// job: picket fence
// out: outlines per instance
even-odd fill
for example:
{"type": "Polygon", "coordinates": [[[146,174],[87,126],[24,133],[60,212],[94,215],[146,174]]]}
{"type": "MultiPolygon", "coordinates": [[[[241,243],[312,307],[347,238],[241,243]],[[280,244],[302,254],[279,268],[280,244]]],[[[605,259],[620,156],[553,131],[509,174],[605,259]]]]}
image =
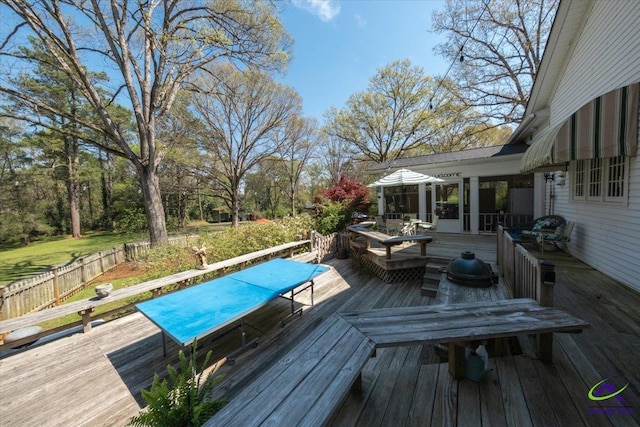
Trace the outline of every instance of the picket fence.
{"type": "MultiPolygon", "coordinates": [[[[86,287],[92,280],[108,271],[124,261],[138,259],[150,249],[150,242],[143,241],[124,245],[83,257],[67,265],[55,267],[44,273],[12,282],[0,289],[0,320],[5,320],[60,304],[86,287]]],[[[200,238],[196,235],[171,236],[168,241],[173,245],[190,246],[200,238]]]]}

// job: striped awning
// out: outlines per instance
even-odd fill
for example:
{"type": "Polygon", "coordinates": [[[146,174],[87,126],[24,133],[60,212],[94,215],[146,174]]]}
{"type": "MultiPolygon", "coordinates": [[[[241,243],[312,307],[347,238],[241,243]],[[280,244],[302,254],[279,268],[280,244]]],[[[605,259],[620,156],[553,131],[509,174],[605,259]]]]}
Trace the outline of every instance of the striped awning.
{"type": "Polygon", "coordinates": [[[556,170],[563,166],[565,162],[559,162],[555,160],[554,153],[554,146],[559,129],[562,125],[554,127],[549,127],[538,133],[525,153],[521,161],[520,169],[522,173],[539,172],[549,170],[556,170]]]}
{"type": "Polygon", "coordinates": [[[552,168],[572,160],[577,160],[623,156],[636,156],[638,147],[638,96],[640,84],[636,83],[607,93],[587,103],[558,126],[541,131],[535,138],[521,162],[521,172],[529,172],[552,168]]]}

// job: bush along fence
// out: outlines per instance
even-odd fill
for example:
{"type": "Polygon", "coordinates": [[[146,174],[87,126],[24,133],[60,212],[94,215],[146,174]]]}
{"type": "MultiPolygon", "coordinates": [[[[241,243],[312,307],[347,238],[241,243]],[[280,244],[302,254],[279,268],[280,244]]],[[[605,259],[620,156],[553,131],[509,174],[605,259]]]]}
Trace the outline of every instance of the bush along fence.
{"type": "MultiPolygon", "coordinates": [[[[45,273],[10,283],[0,289],[0,321],[12,318],[60,304],[83,289],[93,280],[126,260],[136,260],[150,249],[150,242],[138,242],[83,257],[72,263],[64,266],[54,267],[45,273]]],[[[188,246],[200,238],[196,235],[170,237],[170,244],[188,246]]]]}

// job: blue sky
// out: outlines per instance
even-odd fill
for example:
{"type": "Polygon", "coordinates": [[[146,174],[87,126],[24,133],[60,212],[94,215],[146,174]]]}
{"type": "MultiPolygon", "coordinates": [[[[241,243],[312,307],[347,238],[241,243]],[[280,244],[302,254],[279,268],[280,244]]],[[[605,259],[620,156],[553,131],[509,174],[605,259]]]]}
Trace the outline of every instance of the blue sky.
{"type": "Polygon", "coordinates": [[[305,115],[317,118],[323,124],[323,113],[332,106],[343,108],[350,94],[366,89],[369,80],[377,70],[395,60],[409,58],[412,63],[423,67],[428,76],[442,76],[450,66],[449,62],[434,54],[433,47],[444,40],[443,36],[431,32],[431,17],[433,10],[443,10],[444,0],[293,0],[283,6],[281,18],[285,27],[295,40],[292,59],[286,75],[277,79],[283,83],[295,88],[303,98],[305,115]]]}

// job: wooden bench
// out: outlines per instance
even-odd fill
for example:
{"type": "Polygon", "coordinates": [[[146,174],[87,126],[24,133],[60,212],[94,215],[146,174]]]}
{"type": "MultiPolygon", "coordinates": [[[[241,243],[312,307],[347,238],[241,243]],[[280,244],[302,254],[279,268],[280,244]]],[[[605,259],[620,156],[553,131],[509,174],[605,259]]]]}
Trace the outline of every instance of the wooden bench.
{"type": "Polygon", "coordinates": [[[374,355],[377,348],[443,343],[449,343],[449,369],[454,378],[465,378],[464,348],[456,344],[464,341],[505,337],[521,334],[563,332],[581,332],[589,324],[556,308],[540,306],[532,299],[511,299],[502,301],[376,309],[334,314],[272,366],[262,373],[243,389],[219,412],[203,425],[211,427],[221,425],[286,425],[311,426],[326,425],[354,385],[360,388],[360,373],[368,359],[374,355]]]}
{"type": "Polygon", "coordinates": [[[421,256],[426,256],[426,244],[432,242],[433,238],[432,236],[422,235],[398,236],[390,236],[381,232],[373,231],[357,225],[347,227],[349,231],[359,236],[364,237],[367,249],[371,248],[371,240],[374,240],[385,246],[386,254],[386,259],[391,259],[391,246],[401,245],[404,242],[416,242],[420,244],[420,252],[421,256]]]}
{"type": "MultiPolygon", "coordinates": [[[[472,341],[532,334],[551,334],[555,332],[564,332],[579,333],[590,325],[582,320],[553,307],[543,307],[531,299],[524,298],[495,301],[486,301],[446,305],[436,305],[380,309],[343,313],[344,318],[361,332],[375,342],[376,348],[444,343],[449,345],[449,371],[456,378],[464,378],[464,347],[459,344],[472,341]]],[[[538,348],[538,357],[545,362],[551,363],[551,352],[546,348],[538,348]]],[[[543,340],[540,344],[547,345],[551,341],[543,340]]]]}
{"type": "Polygon", "coordinates": [[[316,426],[326,424],[354,385],[359,386],[360,373],[365,363],[374,354],[374,343],[338,315],[334,314],[309,335],[274,365],[260,375],[237,395],[219,412],[204,425],[207,426],[229,425],[236,426],[279,425],[316,426]]]}

